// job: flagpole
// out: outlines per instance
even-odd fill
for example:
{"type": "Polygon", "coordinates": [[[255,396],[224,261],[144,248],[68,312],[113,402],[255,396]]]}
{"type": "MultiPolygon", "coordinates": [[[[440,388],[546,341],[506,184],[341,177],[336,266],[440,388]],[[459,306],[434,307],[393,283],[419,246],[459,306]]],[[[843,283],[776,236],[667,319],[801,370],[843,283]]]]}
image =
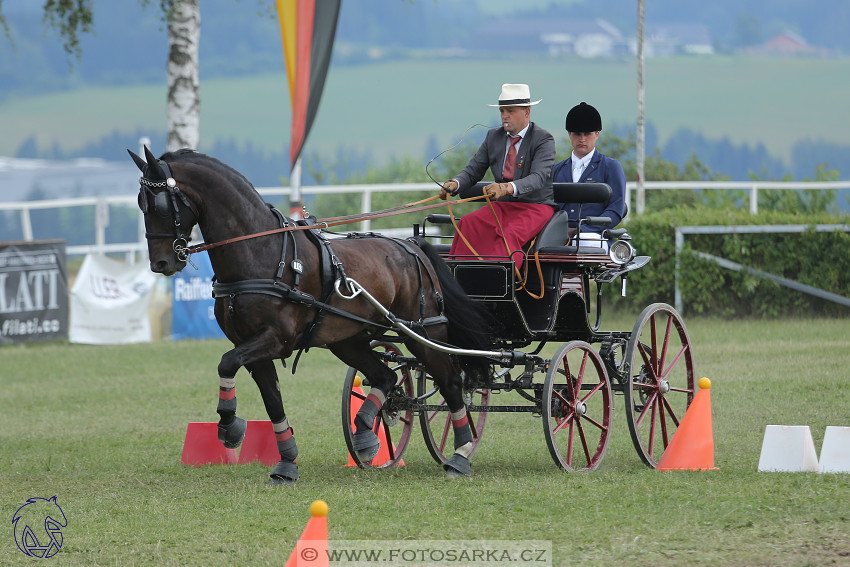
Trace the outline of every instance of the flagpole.
{"type": "Polygon", "coordinates": [[[301,163],[301,156],[299,156],[292,168],[290,179],[290,217],[295,220],[299,220],[303,218],[303,205],[301,195],[302,168],[301,163]]]}

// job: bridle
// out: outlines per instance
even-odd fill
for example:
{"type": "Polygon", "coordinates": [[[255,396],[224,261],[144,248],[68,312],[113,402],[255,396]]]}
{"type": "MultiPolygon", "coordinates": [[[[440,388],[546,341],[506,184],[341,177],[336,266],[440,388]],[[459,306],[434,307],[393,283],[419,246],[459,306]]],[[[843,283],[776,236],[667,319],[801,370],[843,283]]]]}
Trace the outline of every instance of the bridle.
{"type": "Polygon", "coordinates": [[[140,185],[138,204],[141,211],[146,217],[151,211],[149,204],[149,197],[153,197],[153,204],[152,211],[162,218],[173,218],[174,233],[159,233],[145,232],[145,238],[150,239],[173,239],[172,248],[178,260],[194,265],[190,257],[191,253],[188,244],[191,239],[191,234],[185,236],[182,232],[179,203],[182,203],[192,211],[197,219],[197,213],[192,204],[178,187],[169,167],[166,162],[159,160],[158,164],[166,175],[166,179],[161,181],[152,181],[142,176],[139,181],[140,185]],[[157,192],[153,191],[156,189],[164,189],[157,192]]]}

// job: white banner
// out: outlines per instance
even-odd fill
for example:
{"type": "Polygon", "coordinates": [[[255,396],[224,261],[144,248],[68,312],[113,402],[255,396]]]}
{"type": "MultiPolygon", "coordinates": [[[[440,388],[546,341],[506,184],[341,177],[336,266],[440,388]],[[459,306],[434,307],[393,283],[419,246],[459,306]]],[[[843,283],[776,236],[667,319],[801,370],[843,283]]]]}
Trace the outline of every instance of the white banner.
{"type": "Polygon", "coordinates": [[[149,269],[147,263],[130,265],[99,255],[87,255],[79,271],[71,291],[69,339],[73,343],[100,344],[125,344],[151,341],[151,332],[148,309],[156,277],[149,269]]]}

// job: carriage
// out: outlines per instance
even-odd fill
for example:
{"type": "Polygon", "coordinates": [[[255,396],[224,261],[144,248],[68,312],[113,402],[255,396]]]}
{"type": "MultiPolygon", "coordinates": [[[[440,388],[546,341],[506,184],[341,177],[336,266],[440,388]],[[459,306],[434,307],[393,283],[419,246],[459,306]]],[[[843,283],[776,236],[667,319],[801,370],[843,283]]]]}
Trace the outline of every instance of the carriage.
{"type": "MultiPolygon", "coordinates": [[[[436,246],[466,293],[500,323],[495,345],[499,352],[475,353],[492,363],[493,372],[487,383],[464,382],[464,394],[475,450],[484,433],[488,414],[496,412],[529,413],[542,419],[545,442],[556,466],[571,472],[597,469],[605,453],[613,426],[614,396],[623,396],[629,433],[641,461],[655,468],[693,397],[695,389],[693,352],[684,322],[672,306],[661,303],[649,305],[640,314],[631,331],[601,331],[604,287],[619,284],[619,292],[625,296],[629,274],[648,264],[650,257],[637,255],[626,228],[604,231],[611,248],[589,238],[583,244],[581,231],[569,245],[566,212],[558,211],[523,253],[527,278],[520,282],[512,258],[449,257],[447,243],[436,246]],[[494,394],[516,392],[519,403],[496,404],[494,394]]],[[[392,467],[400,462],[418,423],[430,455],[443,465],[452,455],[449,410],[421,362],[403,350],[404,333],[390,332],[372,342],[372,348],[396,374],[397,382],[373,426],[387,442],[387,452],[376,467],[392,467]]],[[[362,468],[372,466],[360,460],[353,448],[353,415],[366,395],[368,384],[353,367],[348,369],[342,392],[342,430],[353,461],[362,468]]],[[[555,201],[563,203],[605,203],[611,198],[610,186],[600,183],[554,183],[555,201]]],[[[438,240],[444,238],[433,226],[450,222],[447,214],[431,214],[413,228],[414,235],[438,240]]],[[[611,219],[580,216],[582,223],[607,226],[611,219]]],[[[465,351],[449,348],[445,350],[456,355],[465,351]]]]}
{"type": "MultiPolygon", "coordinates": [[[[542,418],[546,444],[557,466],[567,470],[595,470],[609,442],[615,393],[624,397],[629,431],[640,458],[654,468],[694,397],[693,351],[682,318],[669,304],[651,304],[643,310],[631,331],[600,330],[604,286],[618,282],[624,294],[629,275],[650,260],[636,254],[626,230],[609,230],[610,250],[583,244],[581,234],[571,243],[565,213],[557,212],[523,253],[527,275],[519,281],[511,258],[448,257],[448,246],[428,242],[439,236],[433,226],[446,220],[445,215],[429,214],[408,241],[359,232],[331,239],[326,230],[332,223],[294,222],[269,205],[243,175],[212,157],[189,150],[169,152],[157,158],[145,147],[145,158],[129,152],[141,172],[139,205],[144,217],[151,271],[170,276],[185,267],[195,252],[208,251],[214,274],[215,318],[234,348],[224,353],[218,366],[218,438],[228,449],[240,446],[248,424],[237,415],[236,372],[245,367],[260,391],[275,434],[281,459],[270,473],[271,484],[292,484],[298,479],[297,444],[284,409],[274,360],[293,357],[293,373],[301,353],[313,346],[326,348],[350,367],[344,382],[341,408],[344,439],[357,465],[390,467],[400,461],[418,421],[430,453],[450,476],[471,474],[470,460],[484,433],[488,414],[495,412],[530,413],[542,418]],[[492,394],[514,392],[520,403],[492,404],[492,394]],[[189,246],[195,225],[208,242],[189,246]],[[389,459],[375,462],[383,438],[389,459]],[[490,324],[480,313],[488,313],[495,333],[476,328],[490,324]]],[[[605,184],[555,184],[555,200],[562,202],[607,202],[612,192],[605,184]]],[[[580,222],[605,225],[606,218],[588,217],[580,222]]]]}

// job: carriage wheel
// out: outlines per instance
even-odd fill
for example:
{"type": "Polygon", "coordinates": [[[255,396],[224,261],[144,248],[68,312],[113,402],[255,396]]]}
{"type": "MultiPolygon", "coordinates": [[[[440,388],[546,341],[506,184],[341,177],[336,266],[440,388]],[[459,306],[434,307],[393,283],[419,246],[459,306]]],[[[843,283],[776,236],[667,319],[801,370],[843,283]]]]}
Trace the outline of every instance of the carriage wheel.
{"type": "Polygon", "coordinates": [[[544,384],[541,411],[547,445],[554,461],[559,467],[568,471],[590,471],[598,467],[606,450],[609,439],[613,404],[612,391],[602,359],[587,342],[571,341],[560,348],[549,364],[544,384]]]}
{"type": "Polygon", "coordinates": [[[638,318],[626,347],[624,373],[627,377],[624,393],[628,425],[634,445],[643,462],[654,468],[671,440],[694,396],[694,364],[693,353],[685,326],[680,316],[673,307],[662,303],[647,306],[638,318]]]}
{"type": "MultiPolygon", "coordinates": [[[[413,397],[413,385],[410,366],[406,363],[387,363],[397,376],[396,388],[388,395],[385,403],[375,420],[373,429],[382,441],[382,448],[376,457],[369,463],[361,462],[353,449],[354,417],[369,393],[362,388],[367,385],[356,369],[349,367],[343,387],[342,406],[342,423],[343,435],[351,458],[356,465],[362,468],[389,468],[400,462],[409,442],[414,420],[412,410],[398,409],[396,400],[402,400],[413,397]]],[[[389,342],[374,341],[370,344],[373,350],[399,355],[403,354],[399,347],[389,342]]]]}
{"type": "MultiPolygon", "coordinates": [[[[424,440],[431,455],[438,464],[445,464],[454,453],[453,432],[451,421],[451,416],[445,401],[439,394],[435,393],[423,402],[429,405],[439,405],[440,410],[425,410],[419,413],[420,423],[424,440]]],[[[467,457],[471,459],[479,444],[485,428],[487,415],[486,411],[475,412],[467,410],[468,419],[473,438],[472,450],[467,457]]],[[[477,389],[469,391],[464,390],[464,400],[467,405],[485,406],[489,405],[490,395],[490,389],[477,389]]],[[[417,395],[422,396],[433,391],[436,387],[431,376],[421,369],[417,374],[417,395]]]]}

